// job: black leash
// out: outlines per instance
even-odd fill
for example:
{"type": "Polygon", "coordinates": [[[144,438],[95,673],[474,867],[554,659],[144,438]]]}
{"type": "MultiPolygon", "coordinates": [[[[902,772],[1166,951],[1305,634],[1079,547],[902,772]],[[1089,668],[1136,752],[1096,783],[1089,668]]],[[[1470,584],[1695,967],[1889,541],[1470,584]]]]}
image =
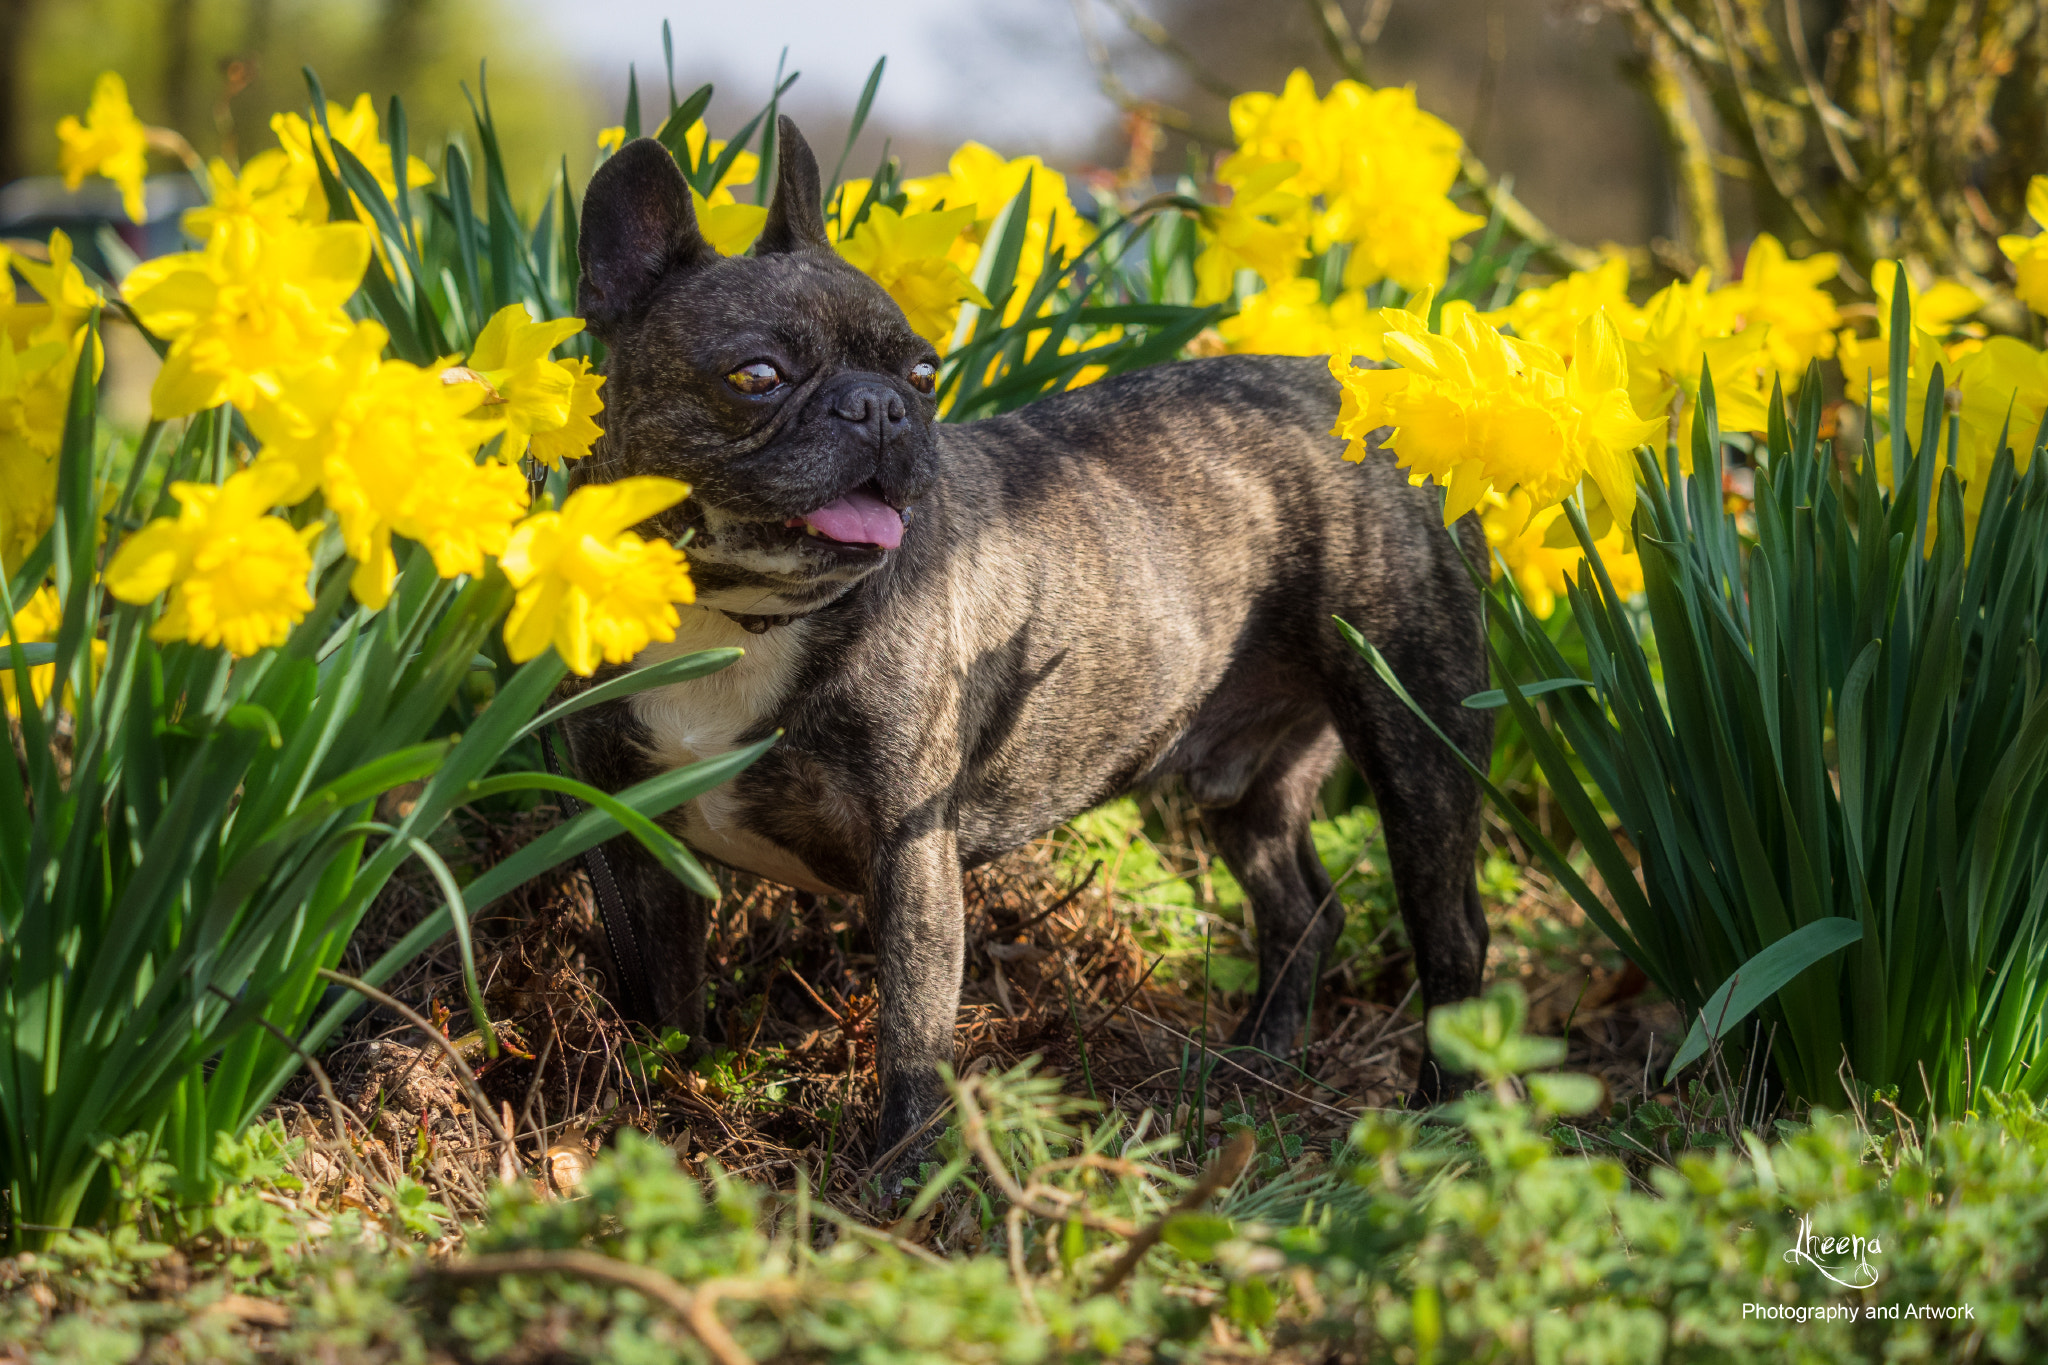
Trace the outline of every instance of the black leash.
{"type": "MultiPolygon", "coordinates": [[[[616,1003],[625,1019],[656,1029],[659,1025],[647,965],[602,844],[598,844],[585,851],[582,859],[593,889],[600,922],[615,968],[620,998],[616,1003]]],[[[540,731],[544,761],[551,776],[566,776],[555,746],[551,726],[540,731]]],[[[529,467],[529,503],[537,501],[546,480],[546,468],[536,460],[529,467]]],[[[560,795],[566,821],[581,813],[584,804],[564,792],[560,795]]]]}

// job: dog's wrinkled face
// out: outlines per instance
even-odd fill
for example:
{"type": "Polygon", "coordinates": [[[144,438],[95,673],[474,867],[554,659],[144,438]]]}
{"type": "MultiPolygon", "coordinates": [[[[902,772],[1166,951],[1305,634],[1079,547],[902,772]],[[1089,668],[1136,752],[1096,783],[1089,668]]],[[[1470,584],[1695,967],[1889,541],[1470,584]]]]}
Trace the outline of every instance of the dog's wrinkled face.
{"type": "Polygon", "coordinates": [[[932,435],[938,356],[884,291],[837,255],[824,232],[817,163],[792,122],[780,120],[779,178],[768,219],[751,257],[721,257],[697,228],[688,187],[667,150],[649,138],[630,143],[597,170],[582,215],[580,312],[610,351],[603,440],[574,476],[580,484],[651,473],[692,484],[692,497],[650,527],[673,539],[693,530],[689,553],[701,603],[739,613],[784,614],[822,605],[887,560],[938,472],[932,435]]]}

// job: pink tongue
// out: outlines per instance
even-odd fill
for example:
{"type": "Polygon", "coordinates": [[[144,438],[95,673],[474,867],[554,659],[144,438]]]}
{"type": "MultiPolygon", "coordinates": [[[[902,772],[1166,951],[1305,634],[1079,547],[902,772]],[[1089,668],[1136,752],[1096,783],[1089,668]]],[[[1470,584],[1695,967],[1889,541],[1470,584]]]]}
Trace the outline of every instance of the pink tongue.
{"type": "Polygon", "coordinates": [[[903,529],[902,517],[897,510],[864,491],[852,491],[825,506],[802,515],[800,520],[823,536],[843,543],[871,543],[885,549],[896,548],[900,543],[903,529]]]}

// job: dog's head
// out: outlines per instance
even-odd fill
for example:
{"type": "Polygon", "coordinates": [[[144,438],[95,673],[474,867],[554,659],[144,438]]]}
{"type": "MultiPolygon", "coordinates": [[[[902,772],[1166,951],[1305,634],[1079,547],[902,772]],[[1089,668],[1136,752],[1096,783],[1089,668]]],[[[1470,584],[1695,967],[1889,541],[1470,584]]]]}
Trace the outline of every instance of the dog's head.
{"type": "Polygon", "coordinates": [[[630,142],[598,169],[588,188],[581,221],[579,310],[610,352],[603,442],[575,473],[579,483],[652,473],[686,480],[693,495],[653,527],[673,539],[694,530],[690,554],[701,602],[737,612],[779,614],[821,605],[887,560],[937,473],[933,423],[938,357],[883,289],[838,256],[825,233],[817,161],[790,119],[780,119],[777,185],[764,228],[749,256],[722,257],[698,228],[688,186],[667,149],[649,138],[630,142]]]}

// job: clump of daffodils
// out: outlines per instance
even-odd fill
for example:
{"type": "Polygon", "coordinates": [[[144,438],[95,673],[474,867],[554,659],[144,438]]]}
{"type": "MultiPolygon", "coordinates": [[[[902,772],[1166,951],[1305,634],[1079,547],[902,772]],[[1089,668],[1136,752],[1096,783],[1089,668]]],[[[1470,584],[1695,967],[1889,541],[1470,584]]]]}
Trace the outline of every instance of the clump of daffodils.
{"type": "Polygon", "coordinates": [[[1626,523],[1635,503],[1633,450],[1662,431],[1662,421],[1639,416],[1630,399],[1620,336],[1603,312],[1580,323],[1570,359],[1537,342],[1508,338],[1462,304],[1445,306],[1440,333],[1426,327],[1429,298],[1424,296],[1417,311],[1381,310],[1384,350],[1399,368],[1355,368],[1347,354],[1333,356],[1330,369],[1344,387],[1343,408],[1333,433],[1348,438],[1346,459],[1363,459],[1368,435],[1383,426],[1394,429],[1381,441],[1418,482],[1428,477],[1444,490],[1446,525],[1479,506],[1492,494],[1522,493],[1532,510],[1555,506],[1587,480],[1593,483],[1615,520],[1626,523]]]}
{"type": "MultiPolygon", "coordinates": [[[[1297,68],[1278,95],[1251,91],[1232,100],[1229,117],[1238,147],[1217,172],[1219,181],[1235,191],[1230,204],[1213,216],[1214,250],[1227,262],[1261,271],[1259,259],[1227,244],[1226,232],[1250,233],[1241,220],[1250,215],[1286,232],[1297,260],[1340,243],[1351,245],[1342,283],[1355,290],[1389,279],[1412,292],[1443,285],[1452,243],[1485,221],[1461,209],[1448,197],[1461,171],[1462,137],[1448,124],[1419,108],[1412,88],[1374,89],[1352,80],[1339,81],[1319,100],[1311,76],[1297,68]]],[[[1211,266],[1207,279],[1220,284],[1223,270],[1211,266]]],[[[1268,242],[1267,251],[1277,257],[1278,242],[1268,242]]]]}
{"type": "MultiPolygon", "coordinates": [[[[1944,400],[1955,422],[1957,440],[1940,448],[1944,464],[1952,454],[1962,490],[1966,530],[1973,534],[2002,436],[2014,452],[2017,471],[2024,473],[2031,460],[2034,437],[2048,413],[2048,353],[2010,336],[1985,337],[1961,322],[1983,303],[1974,291],[1956,281],[1936,280],[1922,290],[1905,280],[1912,316],[1912,372],[1921,380],[1907,392],[1903,421],[1916,440],[1924,427],[1928,395],[1924,380],[1940,365],[1944,379],[1944,400]]],[[[1873,285],[1880,299],[1878,337],[1863,340],[1845,332],[1840,342],[1848,395],[1887,423],[1900,420],[1889,374],[1892,298],[1901,281],[1898,270],[1887,263],[1874,274],[1873,285]]],[[[1875,444],[1879,480],[1890,487],[1893,474],[1889,441],[1875,444]]],[[[2048,193],[2048,177],[2037,177],[2034,183],[2048,193]]]]}
{"type": "MultiPolygon", "coordinates": [[[[1411,89],[1374,89],[1352,80],[1339,81],[1320,99],[1307,72],[1295,70],[1279,93],[1249,92],[1233,99],[1229,113],[1237,146],[1216,171],[1221,200],[1201,213],[1202,254],[1195,261],[1197,302],[1240,300],[1240,311],[1219,329],[1224,343],[1234,351],[1308,355],[1332,353],[1342,340],[1356,342],[1368,313],[1366,289],[1386,281],[1412,294],[1444,284],[1454,243],[1485,221],[1459,207],[1451,195],[1461,170],[1462,138],[1448,124],[1419,108],[1411,89]],[[1302,276],[1313,257],[1337,248],[1346,254],[1334,297],[1326,298],[1321,280],[1302,276]]],[[[1369,343],[1360,353],[1379,356],[1369,343]]]]}
{"type": "MultiPolygon", "coordinates": [[[[366,95],[349,108],[329,104],[323,124],[284,114],[272,123],[282,145],[233,169],[217,161],[207,169],[214,197],[183,220],[201,248],[143,262],[122,281],[121,294],[137,322],[168,347],[150,402],[159,423],[232,408],[259,444],[221,483],[175,482],[167,490],[179,509],[132,532],[111,553],[105,588],[126,603],[163,602],[150,634],[245,656],[281,644],[312,606],[311,583],[323,538],[354,562],[349,587],[365,609],[383,607],[397,577],[394,537],[419,544],[447,579],[502,569],[519,593],[506,638],[519,661],[552,644],[575,672],[627,661],[650,641],[672,639],[691,586],[681,553],[628,528],[683,496],[683,485],[581,492],[559,511],[530,509],[523,456],[552,468],[587,454],[601,433],[602,381],[583,357],[554,355],[584,324],[573,318],[538,321],[515,303],[488,320],[470,351],[424,367],[388,357],[385,329],[347,311],[378,247],[360,221],[331,221],[321,168],[334,175],[337,146],[359,159],[395,211],[401,175],[410,187],[432,180],[417,158],[398,166],[366,95]]],[[[50,529],[69,389],[102,299],[72,262],[70,241],[56,233],[44,262],[0,254],[0,558],[11,573],[50,529]],[[10,264],[42,300],[17,302],[10,264]]],[[[61,128],[67,177],[97,172],[120,182],[137,216],[145,130],[135,121],[117,76],[102,77],[88,115],[61,128]]],[[[8,624],[14,640],[48,639],[56,624],[53,590],[35,592],[8,624]]]]}

